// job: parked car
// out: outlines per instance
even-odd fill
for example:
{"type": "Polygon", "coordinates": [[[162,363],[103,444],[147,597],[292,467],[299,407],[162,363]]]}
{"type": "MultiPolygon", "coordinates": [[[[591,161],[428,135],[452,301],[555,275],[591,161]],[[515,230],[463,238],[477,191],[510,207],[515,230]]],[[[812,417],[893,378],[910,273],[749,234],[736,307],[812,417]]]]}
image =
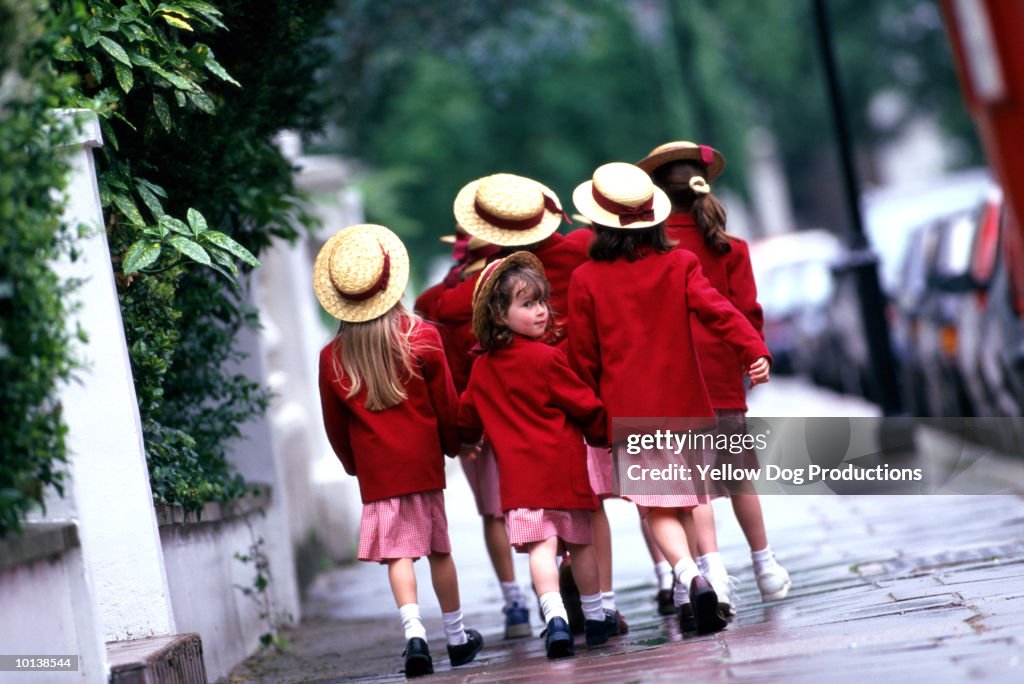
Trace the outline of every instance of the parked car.
{"type": "Polygon", "coordinates": [[[806,230],[770,237],[751,243],[751,257],[758,289],[758,296],[765,314],[765,338],[774,359],[773,371],[780,373],[804,374],[823,382],[835,382],[841,367],[832,339],[834,332],[829,309],[832,293],[831,263],[843,252],[841,244],[837,237],[823,230],[806,230]]]}

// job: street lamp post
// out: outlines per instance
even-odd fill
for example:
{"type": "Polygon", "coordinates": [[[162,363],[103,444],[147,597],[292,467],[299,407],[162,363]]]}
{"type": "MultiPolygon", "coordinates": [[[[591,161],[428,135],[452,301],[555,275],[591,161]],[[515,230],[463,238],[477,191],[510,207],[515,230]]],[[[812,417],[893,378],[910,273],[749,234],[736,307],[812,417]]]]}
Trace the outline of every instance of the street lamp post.
{"type": "Polygon", "coordinates": [[[885,299],[880,287],[877,268],[878,260],[866,237],[860,210],[860,190],[853,159],[850,128],[844,105],[834,54],[825,0],[813,0],[815,25],[825,73],[841,163],[844,190],[851,229],[848,236],[848,244],[851,254],[842,268],[842,274],[855,279],[859,302],[859,309],[867,344],[869,364],[875,385],[880,395],[879,403],[885,415],[896,415],[902,412],[902,404],[885,312],[885,299]]]}

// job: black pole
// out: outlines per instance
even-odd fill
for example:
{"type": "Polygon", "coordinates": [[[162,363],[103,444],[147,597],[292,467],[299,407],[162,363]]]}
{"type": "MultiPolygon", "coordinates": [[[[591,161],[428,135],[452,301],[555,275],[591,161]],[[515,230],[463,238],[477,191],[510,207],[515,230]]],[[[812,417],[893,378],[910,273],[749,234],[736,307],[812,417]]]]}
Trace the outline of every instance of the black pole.
{"type": "Polygon", "coordinates": [[[861,318],[867,343],[871,376],[879,395],[879,403],[885,415],[901,414],[902,406],[896,368],[885,313],[885,299],[879,283],[876,254],[872,251],[865,233],[860,210],[860,191],[853,159],[850,126],[847,118],[833,50],[828,14],[824,0],[813,0],[816,29],[823,63],[840,156],[850,228],[848,243],[851,254],[844,268],[855,280],[859,299],[861,318]]]}

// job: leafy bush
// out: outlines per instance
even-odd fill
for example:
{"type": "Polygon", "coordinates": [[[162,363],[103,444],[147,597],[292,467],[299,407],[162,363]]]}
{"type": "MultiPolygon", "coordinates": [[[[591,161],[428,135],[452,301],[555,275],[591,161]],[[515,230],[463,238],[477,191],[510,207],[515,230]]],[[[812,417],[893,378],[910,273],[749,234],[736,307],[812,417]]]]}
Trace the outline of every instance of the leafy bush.
{"type": "Polygon", "coordinates": [[[45,486],[63,487],[61,464],[66,460],[65,438],[66,428],[61,418],[61,406],[53,400],[57,383],[68,378],[73,367],[65,325],[67,284],[60,281],[47,265],[58,256],[63,232],[60,221],[62,202],[50,189],[64,186],[67,168],[54,148],[63,141],[64,129],[53,121],[49,108],[56,104],[69,84],[45,68],[56,41],[52,26],[46,22],[45,3],[16,0],[0,0],[0,121],[0,336],[0,536],[20,529],[19,521],[26,512],[42,503],[45,486]]]}
{"type": "Polygon", "coordinates": [[[308,44],[329,1],[258,3],[231,1],[214,4],[193,0],[159,3],[147,1],[54,1],[53,6],[70,28],[60,50],[64,68],[78,74],[80,84],[67,103],[99,111],[107,144],[99,160],[101,200],[108,214],[108,237],[114,263],[120,264],[119,293],[141,414],[154,498],[196,510],[208,501],[229,499],[245,492],[245,485],[226,459],[231,440],[239,437],[241,424],[266,410],[268,391],[230,368],[241,357],[234,345],[238,330],[258,322],[240,285],[274,235],[294,238],[297,224],[309,223],[292,186],[292,170],[271,142],[279,129],[311,130],[319,126],[320,115],[311,78],[318,60],[308,44]]]}

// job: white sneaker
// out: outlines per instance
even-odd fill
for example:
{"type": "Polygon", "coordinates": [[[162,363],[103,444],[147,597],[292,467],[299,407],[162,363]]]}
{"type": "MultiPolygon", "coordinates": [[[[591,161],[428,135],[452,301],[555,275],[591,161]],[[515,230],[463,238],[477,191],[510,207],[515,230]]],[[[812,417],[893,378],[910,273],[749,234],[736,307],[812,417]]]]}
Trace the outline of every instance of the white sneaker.
{"type": "Polygon", "coordinates": [[[771,562],[765,564],[756,574],[756,581],[763,601],[779,600],[786,597],[792,587],[792,583],[788,572],[772,558],[771,562]]]}
{"type": "Polygon", "coordinates": [[[736,578],[726,574],[713,574],[711,575],[705,575],[717,595],[718,599],[719,608],[724,616],[729,617],[737,615],[734,606],[737,602],[736,590],[739,586],[739,582],[736,578]]]}

